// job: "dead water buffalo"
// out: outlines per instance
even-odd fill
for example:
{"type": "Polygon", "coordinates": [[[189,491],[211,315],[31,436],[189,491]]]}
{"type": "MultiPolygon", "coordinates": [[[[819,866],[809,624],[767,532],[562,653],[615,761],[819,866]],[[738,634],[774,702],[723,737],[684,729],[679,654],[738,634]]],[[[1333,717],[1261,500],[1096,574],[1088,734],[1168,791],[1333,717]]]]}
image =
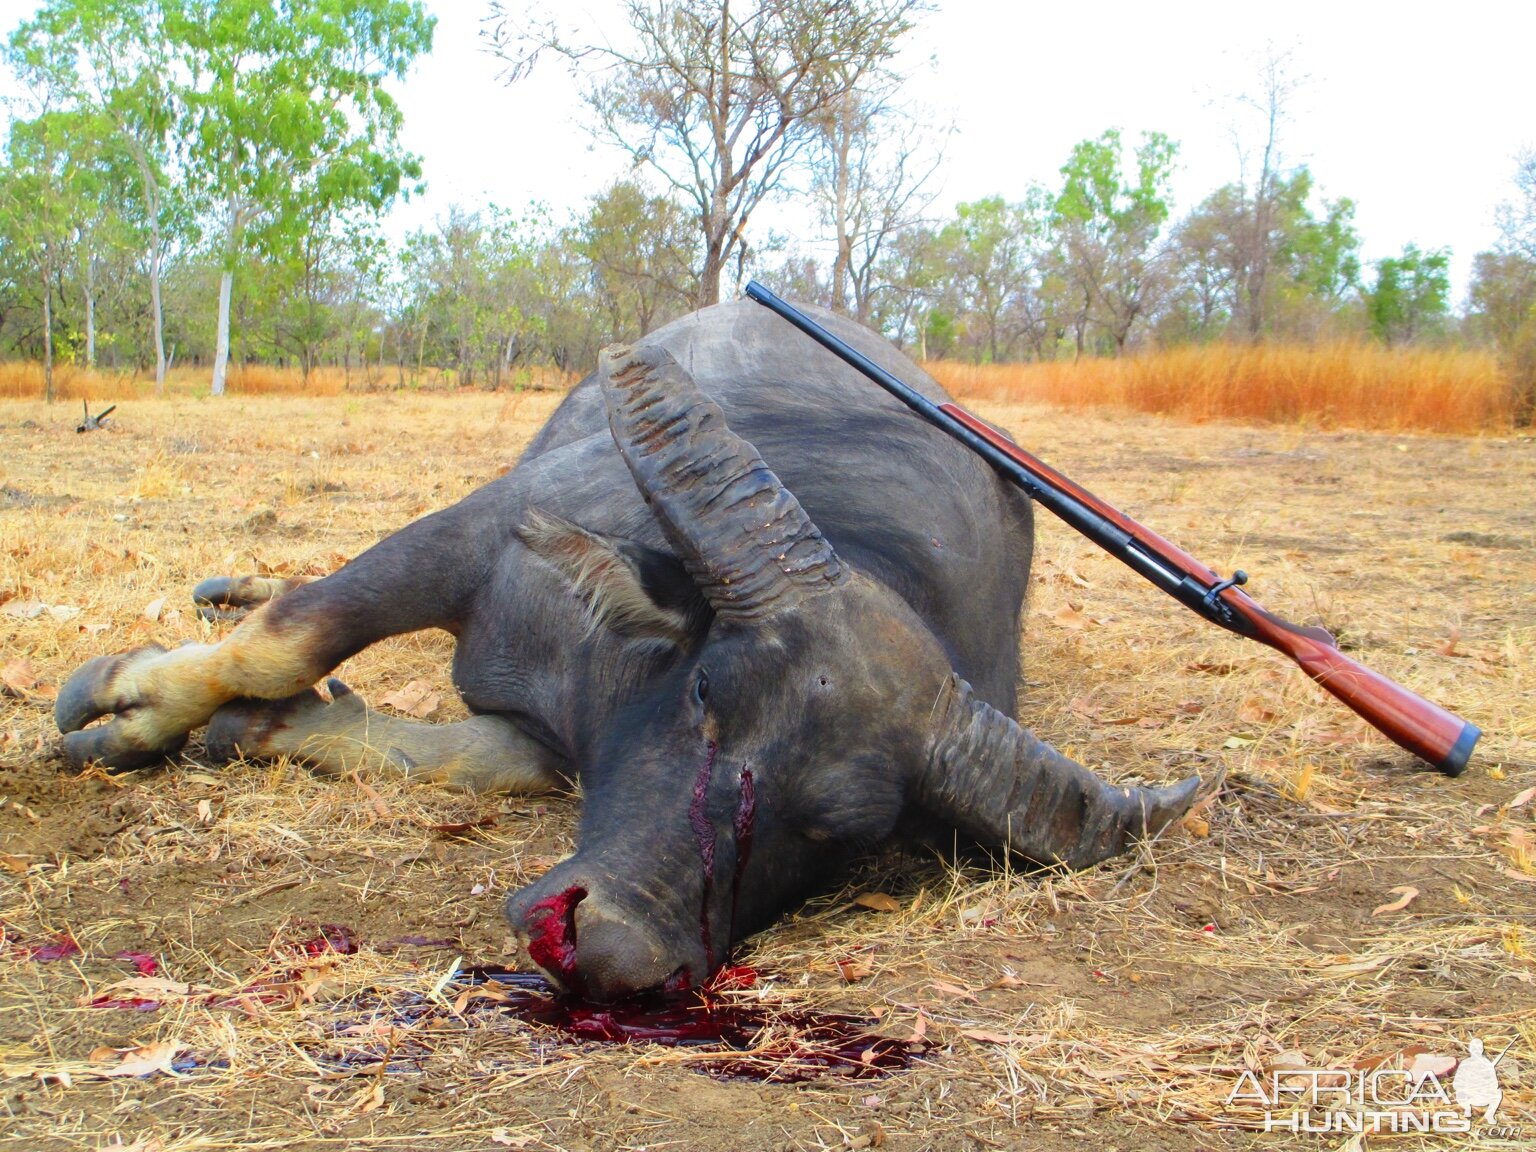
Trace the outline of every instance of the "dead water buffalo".
{"type": "MultiPolygon", "coordinates": [[[[272,598],[217,644],[98,657],[77,670],[58,696],[56,716],[69,760],[136,768],[175,752],[204,723],[211,756],[299,756],[328,771],[381,763],[418,778],[476,789],[537,790],[578,779],[585,797],[577,852],[507,901],[506,913],[534,961],[563,986],[599,999],[714,971],[731,947],[819,884],[838,861],[915,821],[1043,861],[1084,868],[1116,853],[1188,808],[1199,780],[1161,789],[1111,787],[1014,722],[1020,623],[1032,552],[1031,505],[974,457],[758,306],[739,302],[703,310],[603,356],[599,370],[571,393],[508,475],[389,537],[327,578],[293,588],[254,578],[209,580],[196,591],[202,602],[236,608],[272,598]],[[329,703],[311,687],[340,662],[381,638],[431,627],[457,636],[452,678],[473,717],[450,725],[415,723],[371,711],[338,684],[329,703]]],[[[824,324],[935,399],[943,390],[878,336],[828,314],[824,324]]]]}

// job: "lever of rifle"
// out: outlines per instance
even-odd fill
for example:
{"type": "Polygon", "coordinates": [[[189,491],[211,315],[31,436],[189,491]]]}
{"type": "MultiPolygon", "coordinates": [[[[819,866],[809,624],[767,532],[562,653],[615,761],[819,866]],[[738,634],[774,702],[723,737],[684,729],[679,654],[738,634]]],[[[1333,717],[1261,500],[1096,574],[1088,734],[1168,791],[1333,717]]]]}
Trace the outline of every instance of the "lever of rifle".
{"type": "Polygon", "coordinates": [[[1210,588],[1204,598],[1206,604],[1212,612],[1220,611],[1219,605],[1221,593],[1230,587],[1246,585],[1248,581],[1248,575],[1244,570],[1236,569],[1231,577],[1220,581],[1210,588]]]}

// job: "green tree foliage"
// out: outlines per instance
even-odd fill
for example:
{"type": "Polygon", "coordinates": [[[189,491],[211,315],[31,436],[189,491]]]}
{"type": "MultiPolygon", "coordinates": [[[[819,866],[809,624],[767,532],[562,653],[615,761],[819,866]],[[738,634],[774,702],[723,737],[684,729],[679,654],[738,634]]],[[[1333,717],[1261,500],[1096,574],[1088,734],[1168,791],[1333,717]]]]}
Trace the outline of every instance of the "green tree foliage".
{"type": "Polygon", "coordinates": [[[203,190],[221,221],[223,267],[212,389],[222,393],[229,350],[229,313],[233,274],[247,248],[271,258],[291,244],[306,215],[338,214],[356,205],[378,213],[421,171],[417,159],[398,148],[401,113],[383,83],[390,77],[401,79],[415,57],[430,50],[434,22],[420,3],[391,0],[167,0],[166,31],[191,79],[181,92],[180,134],[189,142],[186,162],[190,181],[203,190]]]}
{"type": "MultiPolygon", "coordinates": [[[[112,151],[126,158],[133,171],[111,185],[117,218],[134,226],[132,240],[145,258],[158,390],[163,390],[166,364],[163,330],[162,273],[169,246],[190,235],[191,218],[169,173],[173,160],[171,136],[176,106],[165,6],[155,0],[52,0],[15,31],[10,44],[11,57],[23,68],[35,71],[76,107],[94,109],[112,128],[112,151]]],[[[100,245],[95,246],[87,261],[101,260],[100,245]]]]}
{"type": "Polygon", "coordinates": [[[652,195],[634,181],[618,181],[592,199],[590,211],[576,229],[575,249],[591,268],[591,287],[597,306],[606,318],[608,331],[614,339],[635,339],[689,309],[697,297],[696,260],[699,236],[682,208],[670,198],[652,195]]]}
{"type": "Polygon", "coordinates": [[[73,111],[45,111],[30,120],[13,123],[7,144],[4,170],[0,170],[0,236],[10,267],[12,286],[18,297],[35,302],[38,326],[28,339],[44,364],[45,400],[54,400],[53,370],[56,357],[56,306],[65,270],[82,250],[89,255],[94,237],[86,232],[93,221],[98,232],[107,209],[100,169],[103,153],[99,121],[90,115],[73,111]]]}
{"type": "Polygon", "coordinates": [[[1051,210],[1055,261],[1067,301],[1068,322],[1078,357],[1083,354],[1091,328],[1100,329],[1111,341],[1115,352],[1122,352],[1137,321],[1156,303],[1162,281],[1157,243],[1171,209],[1170,182],[1177,146],[1161,133],[1146,133],[1135,150],[1135,174],[1125,174],[1120,133],[1112,128],[1096,139],[1079,142],[1061,171],[1065,180],[1051,210]]]}
{"type": "Polygon", "coordinates": [[[1440,334],[1449,313],[1449,252],[1444,249],[1423,252],[1410,243],[1399,257],[1387,258],[1376,262],[1376,282],[1363,296],[1373,333],[1389,345],[1405,344],[1440,334]]]}
{"type": "Polygon", "coordinates": [[[1016,357],[1023,347],[1040,348],[1046,325],[1040,293],[1042,275],[1041,246],[1047,227],[1048,198],[1042,190],[1032,189],[1024,201],[1011,205],[998,196],[958,205],[955,219],[940,232],[937,243],[947,266],[947,291],[929,317],[929,326],[964,317],[959,332],[977,361],[997,362],[1016,357]]]}
{"type": "Polygon", "coordinates": [[[1208,339],[1234,333],[1249,339],[1267,338],[1310,339],[1321,334],[1330,318],[1346,306],[1360,285],[1359,239],[1353,227],[1354,205],[1348,198],[1321,202],[1320,214],[1313,209],[1313,178],[1304,166],[1273,180],[1265,211],[1266,224],[1261,243],[1255,241],[1255,203],[1238,184],[1222,186],[1199,204],[1175,229],[1170,254],[1170,296],[1159,327],[1171,339],[1208,339]],[[1255,262],[1263,260],[1263,276],[1255,274],[1255,262]]]}

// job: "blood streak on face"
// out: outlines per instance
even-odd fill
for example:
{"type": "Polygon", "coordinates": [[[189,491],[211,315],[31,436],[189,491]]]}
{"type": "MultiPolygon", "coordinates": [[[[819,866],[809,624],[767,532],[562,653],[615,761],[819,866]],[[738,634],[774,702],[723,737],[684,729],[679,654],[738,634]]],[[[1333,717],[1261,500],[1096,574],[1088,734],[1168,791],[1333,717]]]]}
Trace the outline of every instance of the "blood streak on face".
{"type": "Polygon", "coordinates": [[[707,754],[696,779],[689,811],[689,817],[703,867],[703,889],[699,916],[701,941],[705,954],[707,970],[713,971],[714,958],[709,921],[709,909],[713,888],[716,836],[714,827],[708,816],[707,801],[718,749],[718,744],[711,740],[707,747],[707,754]]]}
{"type": "Polygon", "coordinates": [[[750,769],[744,767],[741,772],[738,804],[733,820],[733,832],[735,840],[736,854],[735,870],[732,882],[731,937],[734,941],[738,905],[742,878],[751,854],[755,812],[755,789],[753,775],[750,769]]]}

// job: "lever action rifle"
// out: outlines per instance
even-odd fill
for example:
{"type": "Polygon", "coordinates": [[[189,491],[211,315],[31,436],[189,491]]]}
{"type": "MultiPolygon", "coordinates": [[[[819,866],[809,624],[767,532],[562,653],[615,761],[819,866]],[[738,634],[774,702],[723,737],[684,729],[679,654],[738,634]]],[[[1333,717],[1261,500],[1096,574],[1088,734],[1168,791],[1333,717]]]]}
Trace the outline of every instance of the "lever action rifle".
{"type": "Polygon", "coordinates": [[[1481,733],[1477,727],[1345,656],[1327,630],[1292,624],[1264,610],[1238,587],[1248,580],[1241,569],[1224,579],[1170,542],[1113,508],[952,402],[936,403],[916,391],[754,280],[745,289],[747,297],[762,304],[895,396],[920,416],[971,449],[1036,501],[1109,553],[1211,623],[1269,646],[1291,658],[1313,679],[1398,745],[1452,776],[1461,774],[1481,733]]]}

